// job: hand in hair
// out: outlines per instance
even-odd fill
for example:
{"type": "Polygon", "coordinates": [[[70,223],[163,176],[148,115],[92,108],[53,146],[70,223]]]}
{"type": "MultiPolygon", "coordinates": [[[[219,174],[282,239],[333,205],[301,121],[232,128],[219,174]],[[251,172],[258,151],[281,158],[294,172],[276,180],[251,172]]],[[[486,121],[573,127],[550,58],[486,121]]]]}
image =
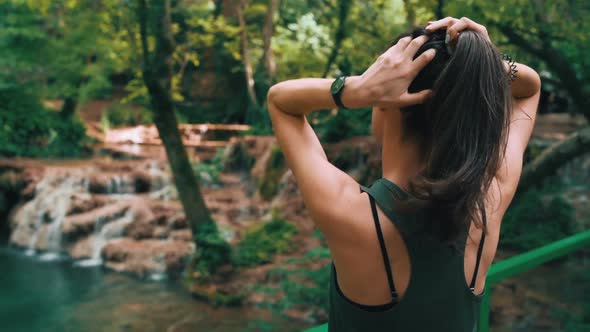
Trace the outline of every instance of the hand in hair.
{"type": "Polygon", "coordinates": [[[461,31],[466,30],[470,30],[481,33],[484,36],[489,40],[490,40],[486,27],[482,25],[477,23],[470,19],[466,17],[462,17],[461,19],[457,19],[452,17],[447,17],[437,21],[430,22],[425,28],[428,32],[432,32],[441,29],[447,29],[447,34],[446,43],[455,43],[461,31]]]}
{"type": "Polygon", "coordinates": [[[422,36],[412,40],[410,37],[402,38],[377,59],[361,76],[354,79],[354,87],[348,91],[355,89],[358,93],[359,99],[358,103],[364,106],[375,106],[387,109],[397,109],[407,106],[422,103],[430,97],[432,92],[429,90],[425,90],[414,93],[409,93],[407,89],[416,76],[435,56],[435,49],[426,51],[414,60],[413,58],[420,47],[427,41],[427,37],[422,36]]]}
{"type": "MultiPolygon", "coordinates": [[[[511,62],[504,62],[505,72],[509,75],[519,74],[510,79],[515,81],[511,85],[512,94],[514,98],[526,98],[534,95],[540,90],[540,80],[538,75],[534,70],[527,66],[519,63],[511,62]]],[[[425,29],[426,31],[431,32],[441,29],[446,29],[447,33],[446,42],[452,44],[456,43],[458,37],[463,30],[471,30],[480,33],[490,41],[489,35],[485,26],[481,25],[466,17],[459,19],[451,17],[447,17],[437,21],[429,22],[425,29]]]]}

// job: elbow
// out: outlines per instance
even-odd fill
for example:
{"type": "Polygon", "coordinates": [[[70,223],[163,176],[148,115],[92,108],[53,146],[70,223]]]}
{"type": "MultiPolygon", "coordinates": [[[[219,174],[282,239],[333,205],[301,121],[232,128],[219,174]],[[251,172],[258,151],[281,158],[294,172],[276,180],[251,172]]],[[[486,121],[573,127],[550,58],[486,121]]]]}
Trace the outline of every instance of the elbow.
{"type": "Polygon", "coordinates": [[[532,70],[532,72],[531,77],[532,75],[531,81],[531,85],[532,85],[536,95],[541,89],[541,84],[542,84],[540,76],[536,71],[532,70]]]}
{"type": "Polygon", "coordinates": [[[280,94],[281,87],[281,83],[276,83],[278,84],[275,84],[268,90],[267,95],[267,99],[268,109],[271,110],[271,105],[276,105],[276,103],[277,99],[280,94]]]}

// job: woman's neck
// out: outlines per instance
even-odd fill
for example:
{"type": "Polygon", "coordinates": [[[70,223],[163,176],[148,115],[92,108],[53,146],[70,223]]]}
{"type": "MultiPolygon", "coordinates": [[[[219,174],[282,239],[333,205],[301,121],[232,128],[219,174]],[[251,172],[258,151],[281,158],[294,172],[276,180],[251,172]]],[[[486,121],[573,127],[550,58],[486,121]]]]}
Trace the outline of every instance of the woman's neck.
{"type": "Polygon", "coordinates": [[[421,148],[417,141],[402,136],[401,115],[398,111],[388,115],[385,120],[383,131],[382,150],[382,176],[392,181],[406,190],[411,178],[419,172],[423,165],[423,161],[421,148]]]}

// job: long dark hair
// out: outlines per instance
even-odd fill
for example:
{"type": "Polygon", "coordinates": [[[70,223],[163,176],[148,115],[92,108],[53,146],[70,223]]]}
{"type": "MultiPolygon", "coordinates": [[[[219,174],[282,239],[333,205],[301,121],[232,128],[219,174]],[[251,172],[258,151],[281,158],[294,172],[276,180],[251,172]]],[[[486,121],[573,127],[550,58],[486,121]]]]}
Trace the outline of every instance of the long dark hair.
{"type": "MultiPolygon", "coordinates": [[[[421,208],[431,214],[432,226],[444,241],[452,241],[473,222],[485,231],[485,196],[499,167],[505,150],[511,110],[511,97],[508,78],[502,62],[501,55],[492,43],[481,34],[471,31],[462,31],[453,47],[444,43],[446,31],[440,30],[428,35],[430,39],[417,52],[416,57],[432,47],[437,50],[436,57],[418,75],[410,85],[409,92],[416,92],[425,89],[433,89],[433,97],[424,104],[402,108],[402,137],[416,140],[422,148],[424,165],[416,177],[411,179],[408,189],[412,198],[402,203],[406,207],[421,208]]],[[[397,39],[409,35],[414,38],[426,33],[424,29],[418,28],[411,33],[402,35],[397,39]]]]}

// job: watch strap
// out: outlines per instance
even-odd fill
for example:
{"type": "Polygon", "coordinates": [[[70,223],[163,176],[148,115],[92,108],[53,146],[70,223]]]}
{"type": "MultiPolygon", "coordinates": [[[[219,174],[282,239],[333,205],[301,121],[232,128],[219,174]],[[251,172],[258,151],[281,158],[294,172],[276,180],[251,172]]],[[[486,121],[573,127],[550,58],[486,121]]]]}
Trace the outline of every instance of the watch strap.
{"type": "Polygon", "coordinates": [[[348,109],[343,103],[341,98],[345,85],[346,76],[341,76],[337,78],[336,79],[332,85],[332,88],[331,93],[334,101],[338,108],[343,109],[348,109]]]}

